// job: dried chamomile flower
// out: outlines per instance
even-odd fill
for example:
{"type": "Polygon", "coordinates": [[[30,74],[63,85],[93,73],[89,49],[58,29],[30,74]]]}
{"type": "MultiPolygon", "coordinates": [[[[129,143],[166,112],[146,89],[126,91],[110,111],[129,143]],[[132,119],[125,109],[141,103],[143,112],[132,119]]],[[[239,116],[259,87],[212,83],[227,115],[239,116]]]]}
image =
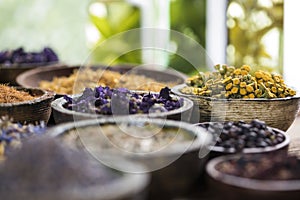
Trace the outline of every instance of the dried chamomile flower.
{"type": "Polygon", "coordinates": [[[200,96],[204,96],[216,98],[269,98],[283,98],[297,95],[296,94],[296,91],[286,86],[283,79],[281,75],[276,74],[272,74],[268,72],[260,70],[254,72],[252,77],[251,73],[250,75],[251,67],[248,65],[244,65],[239,68],[236,68],[232,66],[218,64],[214,67],[217,71],[205,73],[201,72],[197,75],[189,78],[186,82],[188,86],[183,88],[180,92],[187,94],[192,94],[200,96]]]}

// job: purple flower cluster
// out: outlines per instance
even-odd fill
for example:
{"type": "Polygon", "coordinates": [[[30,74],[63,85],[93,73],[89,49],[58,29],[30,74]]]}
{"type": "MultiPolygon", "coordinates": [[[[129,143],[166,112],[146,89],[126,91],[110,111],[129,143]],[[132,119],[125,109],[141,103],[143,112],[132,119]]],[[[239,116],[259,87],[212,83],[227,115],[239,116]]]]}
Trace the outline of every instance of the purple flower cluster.
{"type": "Polygon", "coordinates": [[[51,48],[47,47],[40,52],[25,52],[23,48],[20,48],[13,50],[0,52],[0,64],[10,65],[15,64],[35,63],[43,63],[56,62],[59,60],[57,55],[56,54],[51,48]]]}
{"type": "MultiPolygon", "coordinates": [[[[20,146],[24,140],[37,135],[43,135],[46,131],[47,128],[45,123],[43,121],[36,125],[32,124],[23,125],[19,123],[14,123],[7,117],[3,117],[1,118],[0,119],[0,149],[6,148],[5,149],[5,154],[9,153],[11,149],[13,149],[20,146]]],[[[3,157],[3,152],[0,151],[0,159],[2,155],[3,157]]]]}
{"type": "Polygon", "coordinates": [[[170,89],[166,87],[161,89],[160,93],[145,93],[141,94],[130,91],[124,88],[112,89],[108,87],[103,87],[101,86],[94,89],[86,88],[81,96],[75,98],[65,95],[64,98],[67,102],[63,106],[67,109],[72,110],[77,112],[97,114],[110,115],[144,114],[150,113],[165,112],[180,108],[183,104],[183,98],[170,97],[170,89]]]}

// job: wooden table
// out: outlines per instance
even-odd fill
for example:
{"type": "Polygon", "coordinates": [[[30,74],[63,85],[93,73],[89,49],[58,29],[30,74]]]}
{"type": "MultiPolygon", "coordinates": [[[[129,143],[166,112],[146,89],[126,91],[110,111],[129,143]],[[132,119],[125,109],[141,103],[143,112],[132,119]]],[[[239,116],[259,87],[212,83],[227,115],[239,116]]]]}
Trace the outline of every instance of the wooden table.
{"type": "Polygon", "coordinates": [[[287,131],[287,133],[290,137],[291,138],[291,142],[289,146],[289,153],[297,156],[300,157],[300,116],[298,116],[292,125],[287,131]]]}

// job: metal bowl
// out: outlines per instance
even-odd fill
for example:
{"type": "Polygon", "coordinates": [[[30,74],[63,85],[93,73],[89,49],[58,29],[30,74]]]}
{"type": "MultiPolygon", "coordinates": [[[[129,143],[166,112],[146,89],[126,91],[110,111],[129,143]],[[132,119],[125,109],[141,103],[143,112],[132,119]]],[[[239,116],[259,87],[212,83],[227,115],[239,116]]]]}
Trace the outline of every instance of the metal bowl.
{"type": "Polygon", "coordinates": [[[268,126],[276,128],[285,131],[289,128],[294,121],[297,115],[298,111],[300,107],[300,96],[291,97],[283,98],[265,99],[261,98],[249,99],[218,99],[214,98],[183,94],[180,90],[187,85],[184,84],[175,86],[171,91],[176,95],[185,97],[191,99],[194,103],[194,114],[193,121],[196,123],[200,122],[237,121],[242,120],[248,122],[252,121],[254,119],[258,119],[262,121],[265,121],[268,126]]]}
{"type": "MultiPolygon", "coordinates": [[[[81,145],[74,145],[78,148],[85,149],[98,159],[107,165],[112,166],[118,170],[145,173],[140,171],[128,169],[126,165],[122,165],[121,161],[123,160],[144,165],[147,169],[147,172],[151,172],[152,178],[150,186],[150,199],[170,199],[177,196],[188,194],[193,187],[197,184],[204,171],[204,164],[206,160],[207,146],[211,142],[211,137],[207,134],[205,130],[199,127],[195,127],[188,123],[168,120],[144,118],[134,119],[126,117],[111,117],[111,118],[92,120],[86,120],[74,123],[69,123],[58,125],[49,130],[50,135],[61,138],[67,144],[73,144],[79,142],[81,145]],[[150,152],[142,153],[128,151],[120,148],[106,137],[103,133],[102,128],[109,124],[115,126],[120,129],[115,134],[128,134],[131,136],[132,132],[128,133],[122,129],[122,125],[127,125],[143,129],[148,130],[149,126],[155,126],[162,129],[169,128],[176,128],[176,130],[182,130],[190,137],[194,139],[178,140],[177,134],[180,132],[174,132],[174,139],[165,147],[150,152]],[[95,134],[87,131],[89,127],[99,128],[99,133],[95,134]],[[75,131],[71,135],[70,130],[75,131]]],[[[139,131],[132,136],[137,140],[141,139],[139,131]]],[[[127,142],[124,139],[120,143],[127,142]]],[[[153,130],[153,135],[156,133],[153,130]]]]}

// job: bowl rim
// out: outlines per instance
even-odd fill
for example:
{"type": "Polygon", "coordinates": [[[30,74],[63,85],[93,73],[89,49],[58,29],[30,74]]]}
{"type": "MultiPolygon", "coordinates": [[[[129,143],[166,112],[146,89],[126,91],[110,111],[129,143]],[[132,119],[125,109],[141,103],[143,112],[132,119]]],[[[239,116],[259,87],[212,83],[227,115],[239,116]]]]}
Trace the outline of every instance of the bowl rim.
{"type": "MultiPolygon", "coordinates": [[[[165,112],[154,113],[142,114],[129,114],[130,116],[135,117],[148,117],[152,118],[155,117],[159,117],[164,118],[162,117],[167,117],[167,115],[172,115],[179,114],[181,113],[192,109],[194,105],[193,101],[187,98],[174,95],[171,94],[171,97],[175,97],[178,99],[182,98],[183,100],[183,104],[180,108],[165,112]]],[[[112,116],[112,115],[94,114],[84,113],[78,112],[64,108],[63,106],[67,101],[63,98],[65,97],[61,97],[51,102],[51,105],[52,109],[66,114],[81,117],[97,118],[102,117],[107,117],[112,116]]],[[[129,90],[132,92],[143,94],[148,93],[150,91],[145,91],[129,90]]],[[[68,95],[66,96],[72,96],[70,97],[74,98],[78,97],[83,94],[81,93],[82,94],[68,95]]],[[[156,92],[151,92],[149,93],[154,94],[160,94],[156,92]]],[[[114,115],[115,116],[123,116],[121,115],[114,115]]]]}
{"type": "MultiPolygon", "coordinates": [[[[124,71],[132,69],[141,70],[146,70],[150,72],[151,71],[154,73],[159,72],[157,73],[162,72],[171,75],[175,76],[180,80],[184,82],[184,81],[188,77],[184,74],[180,72],[170,68],[168,68],[164,70],[154,69],[148,66],[140,66],[128,64],[119,64],[108,66],[110,65],[99,64],[79,65],[71,65],[60,63],[56,65],[51,65],[42,67],[38,67],[24,71],[16,77],[16,82],[20,85],[24,87],[32,87],[32,85],[24,83],[24,79],[25,80],[30,76],[43,72],[48,72],[52,71],[68,69],[73,70],[71,71],[78,69],[79,71],[82,67],[95,69],[100,68],[108,70],[114,69],[118,71],[119,70],[124,70],[124,71]]],[[[57,93],[57,95],[66,95],[61,93],[57,93]]]]}
{"type": "MultiPolygon", "coordinates": [[[[99,199],[99,194],[102,198],[109,199],[115,199],[122,195],[135,195],[136,191],[142,192],[150,183],[151,177],[149,173],[128,173],[119,171],[105,165],[100,162],[104,167],[113,172],[120,174],[117,180],[113,180],[106,184],[97,184],[87,187],[82,190],[71,190],[72,198],[70,199],[99,199]],[[110,189],[112,188],[117,188],[117,191],[110,189]],[[127,186],[130,185],[130,187],[127,186]]],[[[140,169],[145,169],[144,165],[129,162],[122,160],[126,166],[132,166],[137,167],[140,169]]],[[[65,195],[70,195],[69,193],[65,195]]]]}
{"type": "MultiPolygon", "coordinates": [[[[138,192],[136,191],[142,192],[149,185],[151,178],[150,174],[148,173],[136,173],[138,174],[119,172],[123,175],[120,175],[119,179],[115,180],[112,180],[110,183],[102,185],[103,184],[92,185],[94,186],[87,187],[83,190],[77,191],[79,190],[72,190],[73,194],[71,199],[99,199],[99,195],[104,198],[107,199],[116,199],[120,197],[120,195],[124,195],[125,196],[130,195],[134,195],[138,192]],[[115,190],[111,190],[111,188],[119,189],[117,191],[115,190]],[[130,185],[130,187],[127,186],[130,185]]],[[[105,164],[105,168],[106,167],[113,171],[113,169],[108,167],[105,164]]],[[[126,165],[130,165],[132,163],[127,162],[126,165]]],[[[137,163],[136,165],[135,163],[135,167],[137,167],[137,163]]]]}
{"type": "MultiPolygon", "coordinates": [[[[149,123],[157,125],[163,125],[163,127],[176,127],[184,130],[194,137],[190,141],[182,142],[176,146],[170,151],[155,151],[150,153],[146,153],[148,158],[156,157],[160,156],[177,155],[181,155],[185,153],[197,151],[202,148],[208,146],[212,138],[205,129],[200,127],[196,127],[189,123],[181,121],[169,120],[168,119],[163,121],[158,118],[133,118],[131,119],[125,116],[117,116],[119,117],[114,117],[95,119],[82,120],[77,122],[69,122],[58,125],[51,128],[47,131],[49,135],[55,137],[59,137],[64,134],[68,131],[73,129],[91,126],[99,125],[123,123],[134,124],[145,123],[149,123]],[[183,153],[182,151],[182,146],[186,146],[184,145],[189,144],[183,153]]],[[[144,154],[135,153],[133,157],[139,158],[143,158],[144,154]]],[[[114,152],[107,151],[108,155],[114,155],[114,152]]],[[[132,155],[126,155],[128,157],[132,157],[132,155]]]]}
{"type": "Polygon", "coordinates": [[[0,63],[0,69],[9,69],[7,70],[11,69],[13,70],[16,69],[27,69],[38,68],[39,66],[43,67],[54,66],[61,64],[61,62],[59,61],[54,61],[50,62],[46,62],[32,63],[14,63],[10,64],[0,63]]]}
{"type": "MultiPolygon", "coordinates": [[[[117,178],[103,184],[99,183],[94,184],[83,187],[67,188],[64,190],[58,190],[57,192],[59,197],[68,197],[68,199],[81,200],[90,199],[95,200],[100,198],[109,200],[110,199],[118,199],[121,197],[131,195],[135,195],[139,192],[143,192],[149,185],[151,180],[151,175],[148,173],[128,173],[116,170],[100,162],[100,163],[104,168],[111,173],[117,174],[117,178]],[[118,190],[111,190],[116,189],[118,190]]],[[[143,165],[122,160],[126,166],[132,167],[140,169],[146,169],[143,165]]],[[[38,192],[37,197],[43,197],[47,196],[49,192],[49,196],[53,195],[53,191],[47,191],[47,192],[39,193],[38,192]]],[[[28,191],[24,191],[25,193],[28,191]]]]}
{"type": "Polygon", "coordinates": [[[300,99],[300,93],[298,90],[295,96],[282,98],[269,98],[271,99],[265,98],[252,98],[242,99],[244,98],[235,99],[231,98],[227,99],[221,98],[217,98],[202,96],[191,94],[185,94],[180,91],[183,87],[188,86],[184,83],[175,86],[171,88],[171,91],[175,94],[179,96],[183,96],[188,98],[197,99],[201,99],[209,101],[213,101],[228,102],[239,102],[243,101],[256,102],[264,102],[273,101],[271,102],[278,101],[287,101],[293,99],[300,99]]]}
{"type": "MultiPolygon", "coordinates": [[[[284,140],[280,143],[273,146],[263,147],[265,148],[259,147],[249,148],[245,148],[240,152],[233,151],[233,149],[231,148],[227,150],[225,150],[225,148],[220,146],[210,145],[209,148],[212,151],[218,153],[234,154],[239,153],[251,154],[262,153],[266,153],[276,151],[282,149],[286,147],[290,144],[290,136],[286,134],[285,133],[285,132],[279,129],[273,127],[267,126],[275,131],[280,133],[284,136],[284,140]]],[[[220,123],[221,122],[203,122],[194,124],[195,126],[199,126],[199,124],[220,123]]]]}
{"type": "Polygon", "coordinates": [[[45,101],[46,100],[54,99],[55,93],[55,92],[47,90],[45,90],[38,88],[34,88],[20,87],[16,86],[18,87],[12,87],[18,90],[27,91],[38,91],[42,93],[42,95],[37,97],[32,100],[23,101],[19,102],[11,103],[0,103],[0,107],[6,107],[19,106],[31,104],[34,104],[45,101]]]}
{"type": "Polygon", "coordinates": [[[215,168],[219,163],[226,161],[235,159],[239,158],[244,155],[242,154],[237,154],[233,155],[229,155],[217,157],[210,160],[206,166],[206,171],[209,176],[215,180],[235,187],[260,191],[269,191],[273,192],[280,191],[282,192],[287,191],[299,191],[300,189],[300,180],[261,180],[241,177],[239,176],[231,175],[221,172],[215,168]]]}

